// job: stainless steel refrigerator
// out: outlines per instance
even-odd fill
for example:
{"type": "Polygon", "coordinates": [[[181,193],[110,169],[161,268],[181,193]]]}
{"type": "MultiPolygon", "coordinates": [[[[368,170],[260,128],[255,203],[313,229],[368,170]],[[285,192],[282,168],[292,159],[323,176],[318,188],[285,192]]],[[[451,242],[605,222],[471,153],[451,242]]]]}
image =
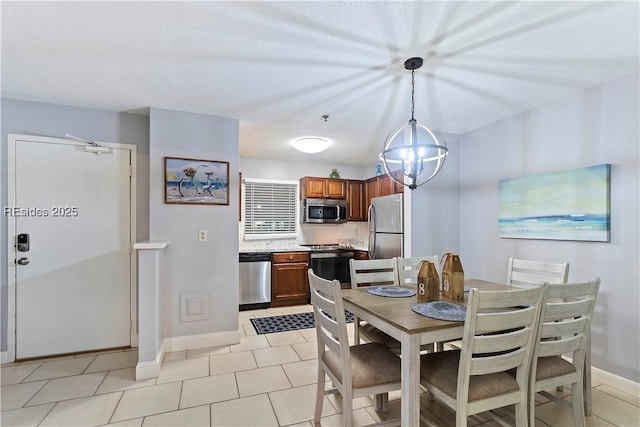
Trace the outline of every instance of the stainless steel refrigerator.
{"type": "Polygon", "coordinates": [[[378,259],[398,257],[403,257],[404,237],[403,210],[403,194],[395,194],[384,196],[371,199],[371,204],[369,207],[369,245],[368,247],[370,259],[378,259]]]}

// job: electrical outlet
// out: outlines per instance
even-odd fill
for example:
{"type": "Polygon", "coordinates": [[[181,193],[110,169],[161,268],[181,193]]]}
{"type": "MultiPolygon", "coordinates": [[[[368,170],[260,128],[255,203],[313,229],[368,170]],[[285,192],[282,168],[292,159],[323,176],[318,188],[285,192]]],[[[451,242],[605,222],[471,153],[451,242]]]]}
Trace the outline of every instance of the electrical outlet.
{"type": "Polygon", "coordinates": [[[200,230],[199,233],[199,241],[203,242],[206,241],[207,241],[207,231],[205,230],[200,230]]]}

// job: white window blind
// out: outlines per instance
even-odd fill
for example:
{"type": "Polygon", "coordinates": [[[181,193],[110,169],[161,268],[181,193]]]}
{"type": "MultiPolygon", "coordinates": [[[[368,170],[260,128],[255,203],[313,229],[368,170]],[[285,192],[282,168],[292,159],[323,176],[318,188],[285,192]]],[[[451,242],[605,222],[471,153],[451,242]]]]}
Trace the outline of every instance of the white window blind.
{"type": "Polygon", "coordinates": [[[244,200],[245,204],[244,223],[245,235],[252,235],[256,236],[263,235],[296,235],[296,214],[298,203],[298,182],[266,181],[253,181],[245,178],[245,187],[244,200]]]}

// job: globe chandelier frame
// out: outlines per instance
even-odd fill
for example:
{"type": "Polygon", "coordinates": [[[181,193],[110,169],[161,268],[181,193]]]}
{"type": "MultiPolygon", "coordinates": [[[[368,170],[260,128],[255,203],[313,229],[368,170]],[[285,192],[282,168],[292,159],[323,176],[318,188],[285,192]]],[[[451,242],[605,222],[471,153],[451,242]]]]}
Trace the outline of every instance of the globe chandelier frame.
{"type": "Polygon", "coordinates": [[[383,149],[379,156],[383,163],[386,174],[395,182],[406,186],[412,190],[434,178],[441,169],[448,153],[446,142],[442,134],[436,128],[429,128],[417,122],[414,116],[415,110],[415,70],[420,68],[423,64],[422,58],[416,57],[405,60],[404,68],[411,71],[411,118],[409,122],[395,131],[389,133],[385,141],[383,149]]]}

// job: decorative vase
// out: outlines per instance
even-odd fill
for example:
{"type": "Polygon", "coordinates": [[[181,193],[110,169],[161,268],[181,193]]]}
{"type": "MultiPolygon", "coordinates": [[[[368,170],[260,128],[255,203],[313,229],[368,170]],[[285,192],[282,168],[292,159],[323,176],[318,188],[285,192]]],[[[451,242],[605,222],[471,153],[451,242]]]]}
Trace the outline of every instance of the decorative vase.
{"type": "Polygon", "coordinates": [[[335,179],[339,179],[340,177],[339,172],[338,174],[337,169],[332,169],[332,171],[329,176],[329,178],[335,179]]]}
{"type": "Polygon", "coordinates": [[[375,175],[378,176],[382,175],[383,173],[382,169],[382,165],[378,164],[377,163],[376,168],[375,175]]]}

